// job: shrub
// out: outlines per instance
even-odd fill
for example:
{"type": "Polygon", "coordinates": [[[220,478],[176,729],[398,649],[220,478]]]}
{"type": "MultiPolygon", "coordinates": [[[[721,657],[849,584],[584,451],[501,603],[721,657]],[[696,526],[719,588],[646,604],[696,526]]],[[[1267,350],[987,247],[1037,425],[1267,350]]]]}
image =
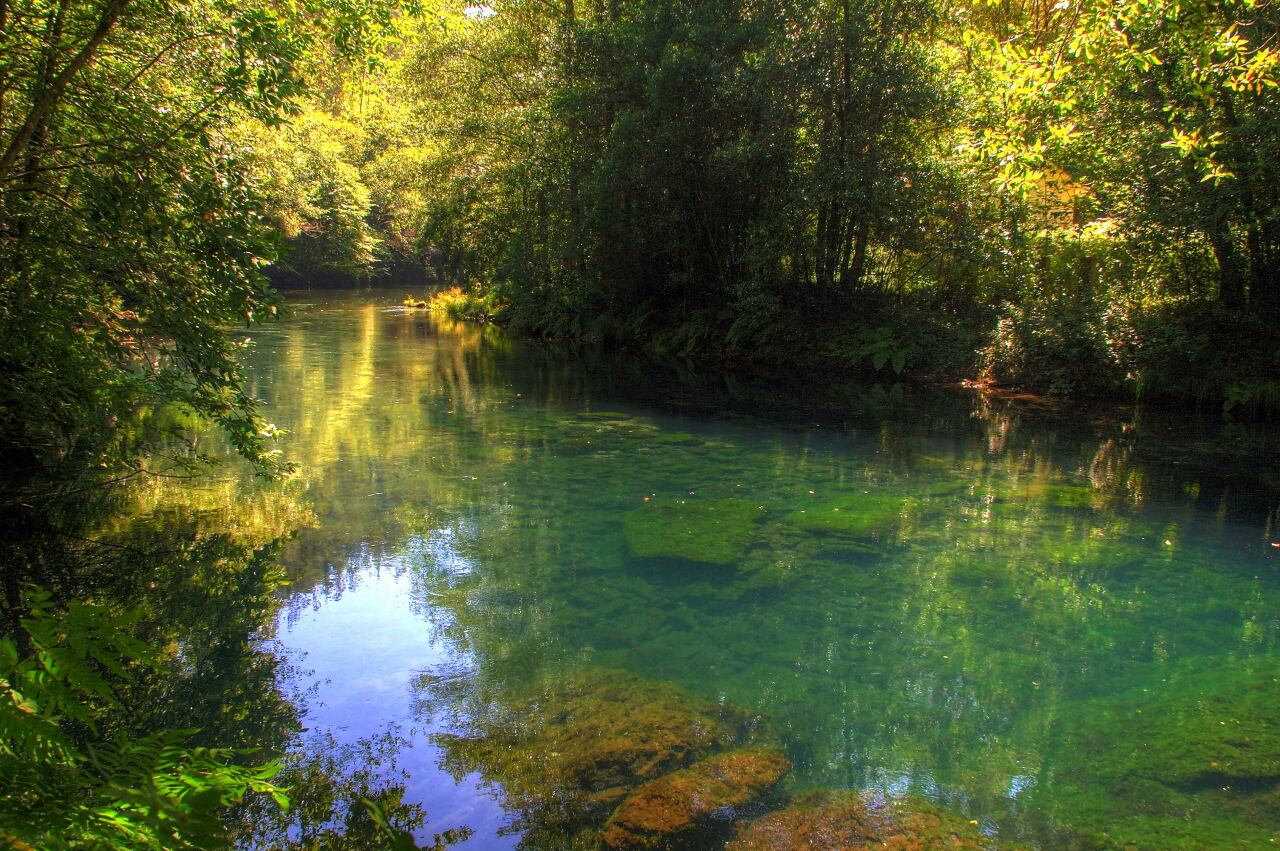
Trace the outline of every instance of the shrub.
{"type": "Polygon", "coordinates": [[[987,381],[1032,386],[1056,395],[1069,395],[1116,389],[1122,382],[1122,374],[1115,356],[1109,347],[1100,313],[1093,304],[1067,304],[1034,301],[1020,305],[1005,304],[988,343],[980,353],[981,376],[987,381]]]}
{"type": "Polygon", "coordinates": [[[458,286],[436,292],[424,304],[429,310],[443,314],[449,318],[459,321],[496,322],[502,314],[504,306],[491,291],[464,290],[458,286]]]}

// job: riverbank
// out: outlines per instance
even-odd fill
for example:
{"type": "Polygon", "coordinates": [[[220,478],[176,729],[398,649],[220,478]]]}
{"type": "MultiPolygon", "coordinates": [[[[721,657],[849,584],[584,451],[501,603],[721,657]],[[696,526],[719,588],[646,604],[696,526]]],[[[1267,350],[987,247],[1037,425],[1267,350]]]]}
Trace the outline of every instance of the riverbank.
{"type": "Polygon", "coordinates": [[[816,383],[834,381],[933,387],[958,386],[977,393],[1047,405],[1064,404],[1100,409],[1146,404],[1197,415],[1272,420],[1280,416],[1280,352],[1267,325],[1256,317],[1211,306],[1193,305],[1153,318],[1130,318],[1128,326],[1070,333],[1036,333],[1011,323],[996,323],[996,332],[985,333],[981,316],[956,317],[920,309],[893,314],[881,306],[879,324],[868,327],[868,316],[806,320],[794,316],[789,332],[771,331],[763,345],[734,341],[733,328],[721,330],[694,325],[654,329],[630,327],[569,312],[533,318],[492,289],[451,287],[408,302],[458,320],[497,324],[528,337],[606,346],[637,352],[660,361],[675,358],[737,373],[748,372],[785,385],[800,376],[817,376],[816,383]],[[1148,333],[1153,322],[1161,328],[1160,336],[1148,333]]]}

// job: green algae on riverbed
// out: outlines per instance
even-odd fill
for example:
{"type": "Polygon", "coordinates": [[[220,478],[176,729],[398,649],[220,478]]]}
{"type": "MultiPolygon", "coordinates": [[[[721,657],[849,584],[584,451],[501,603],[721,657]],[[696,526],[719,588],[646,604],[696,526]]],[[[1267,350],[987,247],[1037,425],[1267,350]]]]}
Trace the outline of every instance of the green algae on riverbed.
{"type": "Polygon", "coordinates": [[[1265,847],[1280,842],[1280,665],[1240,663],[1219,670],[1171,669],[1166,677],[1108,698],[1074,706],[1062,723],[1064,733],[1056,749],[1053,789],[1056,813],[1070,833],[1099,845],[1143,849],[1184,849],[1265,847]]]}
{"type": "Polygon", "coordinates": [[[806,532],[828,535],[842,535],[858,538],[866,538],[883,536],[891,532],[902,513],[911,506],[911,501],[900,494],[868,490],[858,494],[813,503],[789,513],[786,518],[787,522],[806,532]]]}
{"type": "Polygon", "coordinates": [[[697,500],[690,499],[665,503],[650,502],[628,514],[624,521],[624,534],[631,554],[638,558],[665,558],[721,566],[733,565],[743,556],[756,530],[756,521],[764,514],[764,507],[741,499],[697,500]]]}

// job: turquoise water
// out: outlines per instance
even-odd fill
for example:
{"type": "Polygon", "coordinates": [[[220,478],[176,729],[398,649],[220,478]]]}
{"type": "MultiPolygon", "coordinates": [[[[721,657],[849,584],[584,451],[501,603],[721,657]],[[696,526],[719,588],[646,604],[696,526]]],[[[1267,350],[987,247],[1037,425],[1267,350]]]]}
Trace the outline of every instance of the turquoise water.
{"type": "MultiPolygon", "coordinates": [[[[300,296],[282,323],[253,333],[247,365],[270,418],[290,432],[283,449],[301,468],[286,492],[304,518],[278,558],[288,574],[274,633],[262,648],[288,662],[309,729],[346,743],[395,729],[408,798],[426,807],[430,831],[465,824],[474,832],[463,848],[590,846],[575,824],[548,825],[527,791],[539,785],[474,745],[501,738],[510,753],[511,726],[559,723],[528,709],[579,678],[631,675],[752,716],[756,734],[789,757],[788,796],[813,788],[862,790],[937,803],[988,838],[1040,847],[1266,847],[1280,837],[1279,547],[1273,546],[1280,475],[1274,436],[1261,429],[1130,410],[1106,415],[962,393],[842,388],[820,377],[762,385],[714,373],[511,342],[499,332],[404,312],[383,296],[300,296]]],[[[247,511],[272,488],[245,481],[230,499],[247,511]]]]}

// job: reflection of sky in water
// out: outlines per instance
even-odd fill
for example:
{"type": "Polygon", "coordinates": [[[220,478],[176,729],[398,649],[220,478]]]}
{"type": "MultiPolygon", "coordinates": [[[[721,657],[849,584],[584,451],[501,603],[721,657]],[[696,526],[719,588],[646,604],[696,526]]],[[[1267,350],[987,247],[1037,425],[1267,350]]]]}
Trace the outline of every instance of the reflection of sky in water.
{"type": "Polygon", "coordinates": [[[472,561],[461,555],[455,548],[458,533],[452,528],[432,530],[425,538],[415,536],[409,540],[407,548],[410,552],[421,549],[424,557],[440,572],[453,577],[461,577],[469,575],[474,571],[472,561]]]}
{"type": "MultiPolygon", "coordinates": [[[[280,652],[310,674],[298,684],[304,688],[313,685],[318,689],[303,722],[310,730],[330,730],[342,742],[351,742],[396,724],[412,743],[397,755],[398,765],[410,774],[405,800],[424,804],[428,817],[426,834],[462,824],[475,831],[473,838],[455,848],[515,848],[516,838],[496,835],[506,818],[494,798],[480,790],[480,778],[473,775],[458,783],[439,767],[440,751],[428,738],[440,729],[414,717],[409,682],[419,673],[448,663],[446,645],[434,639],[432,627],[415,613],[410,574],[402,564],[384,559],[380,565],[364,567],[359,582],[341,595],[295,614],[279,631],[280,652]]],[[[464,565],[466,561],[447,548],[448,533],[428,537],[428,549],[446,565],[464,565]]]]}

